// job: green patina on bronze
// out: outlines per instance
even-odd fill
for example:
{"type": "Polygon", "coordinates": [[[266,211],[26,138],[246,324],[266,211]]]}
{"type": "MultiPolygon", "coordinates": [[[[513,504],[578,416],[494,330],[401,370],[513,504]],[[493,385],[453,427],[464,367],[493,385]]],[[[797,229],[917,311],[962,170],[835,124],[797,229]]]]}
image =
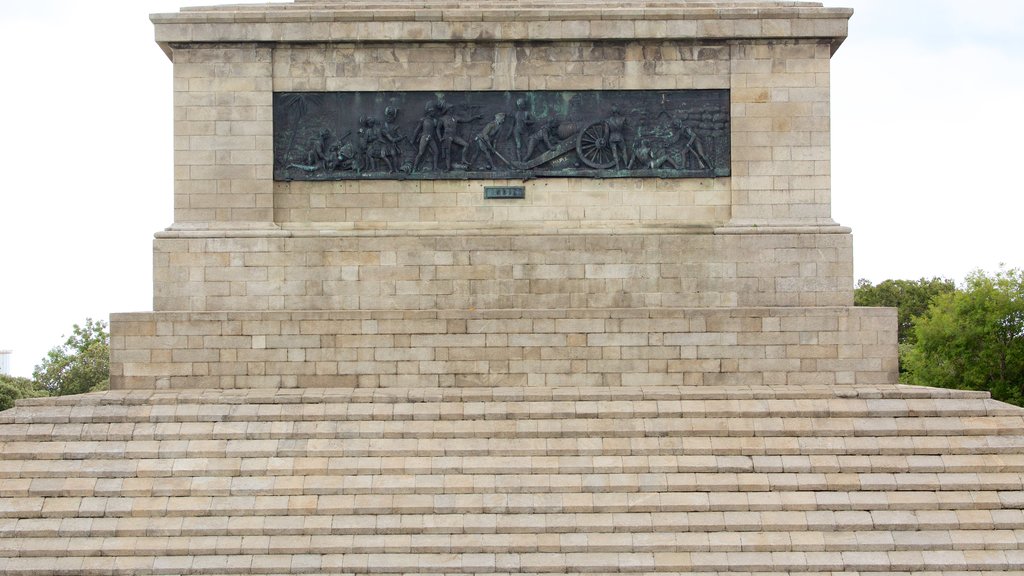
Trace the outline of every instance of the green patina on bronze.
{"type": "Polygon", "coordinates": [[[393,92],[291,92],[274,94],[274,179],[279,180],[411,179],[526,179],[540,177],[657,177],[668,178],[730,176],[729,90],[617,90],[613,91],[505,91],[393,92]]]}

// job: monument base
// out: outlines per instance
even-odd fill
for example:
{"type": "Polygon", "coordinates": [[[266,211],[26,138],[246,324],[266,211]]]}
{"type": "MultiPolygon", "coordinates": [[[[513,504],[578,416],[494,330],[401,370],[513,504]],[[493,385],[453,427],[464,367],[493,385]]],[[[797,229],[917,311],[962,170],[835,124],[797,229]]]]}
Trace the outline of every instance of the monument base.
{"type": "Polygon", "coordinates": [[[748,385],[812,385],[894,384],[897,380],[896,317],[894,309],[851,307],[777,307],[769,308],[662,308],[527,310],[164,312],[114,314],[111,318],[111,387],[116,389],[346,387],[748,385]]]}
{"type": "Polygon", "coordinates": [[[418,229],[407,227],[349,230],[326,227],[264,231],[178,231],[159,233],[154,243],[154,311],[370,310],[772,307],[852,306],[853,302],[853,251],[850,230],[837,226],[826,228],[686,227],[601,227],[596,223],[574,227],[497,226],[487,229],[422,224],[418,229]]]}

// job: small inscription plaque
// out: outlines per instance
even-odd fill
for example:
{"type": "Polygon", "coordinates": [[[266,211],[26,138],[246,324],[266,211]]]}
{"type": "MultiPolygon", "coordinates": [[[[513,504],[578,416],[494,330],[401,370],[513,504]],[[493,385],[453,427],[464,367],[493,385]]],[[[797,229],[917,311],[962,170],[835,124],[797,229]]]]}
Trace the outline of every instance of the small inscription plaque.
{"type": "Polygon", "coordinates": [[[507,187],[484,187],[484,195],[485,199],[525,199],[525,187],[507,187]]]}
{"type": "Polygon", "coordinates": [[[273,95],[274,180],[422,179],[526,179],[543,177],[634,178],[708,178],[730,176],[731,155],[729,90],[649,90],[378,92],[280,92],[273,95]]]}

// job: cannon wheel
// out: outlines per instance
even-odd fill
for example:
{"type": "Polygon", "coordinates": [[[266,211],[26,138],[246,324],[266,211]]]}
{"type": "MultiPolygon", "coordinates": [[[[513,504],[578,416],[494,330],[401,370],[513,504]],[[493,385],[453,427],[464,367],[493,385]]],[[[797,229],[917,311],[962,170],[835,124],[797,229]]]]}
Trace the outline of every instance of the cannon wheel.
{"type": "Polygon", "coordinates": [[[611,147],[605,136],[604,123],[596,122],[589,125],[578,133],[576,146],[576,150],[580,160],[588,166],[595,169],[608,169],[615,165],[614,155],[611,147]]]}

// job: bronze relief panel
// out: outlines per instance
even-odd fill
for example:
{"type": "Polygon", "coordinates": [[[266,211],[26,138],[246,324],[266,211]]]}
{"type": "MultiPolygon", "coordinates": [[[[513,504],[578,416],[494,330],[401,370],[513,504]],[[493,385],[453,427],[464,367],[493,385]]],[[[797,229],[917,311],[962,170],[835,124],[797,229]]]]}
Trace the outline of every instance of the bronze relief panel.
{"type": "Polygon", "coordinates": [[[274,180],[413,179],[526,179],[540,177],[624,177],[701,178],[730,176],[729,90],[618,90],[614,91],[506,91],[392,92],[291,92],[274,94],[274,180]]]}

